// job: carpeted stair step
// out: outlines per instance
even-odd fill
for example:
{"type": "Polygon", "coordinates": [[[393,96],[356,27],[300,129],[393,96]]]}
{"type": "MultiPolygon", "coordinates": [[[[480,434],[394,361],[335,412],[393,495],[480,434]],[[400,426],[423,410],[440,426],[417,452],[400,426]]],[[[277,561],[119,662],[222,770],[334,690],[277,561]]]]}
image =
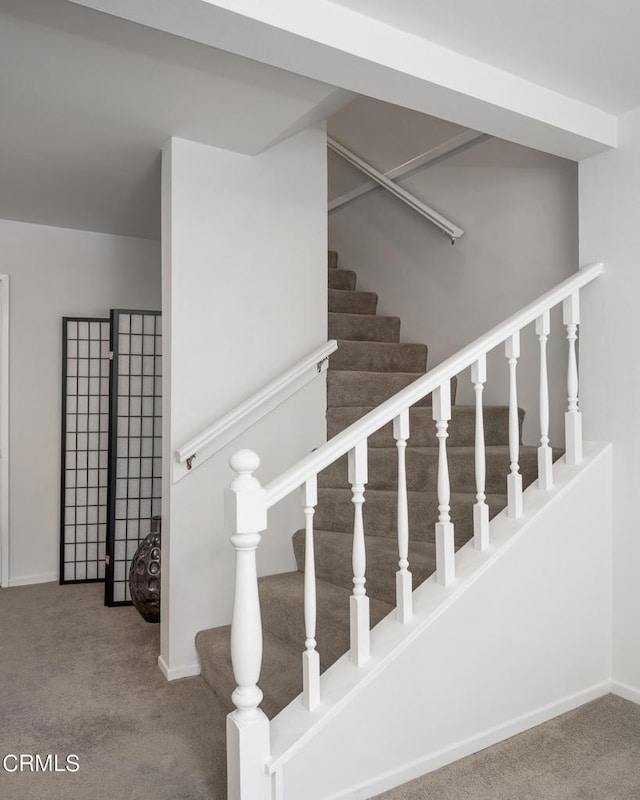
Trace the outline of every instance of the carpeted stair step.
{"type": "MultiPolygon", "coordinates": [[[[327,377],[327,408],[338,407],[343,408],[351,406],[361,408],[364,401],[372,402],[378,404],[391,397],[421,377],[415,373],[391,373],[348,371],[329,371],[327,377]]],[[[432,395],[427,395],[416,402],[415,407],[431,407],[432,395]]],[[[457,378],[452,378],[451,383],[451,399],[454,404],[457,387],[457,378]]]]}
{"type": "MultiPolygon", "coordinates": [[[[327,407],[340,406],[353,406],[360,407],[368,402],[374,405],[378,405],[416,380],[418,376],[414,373],[386,373],[374,372],[334,371],[330,370],[327,375],[327,407]]],[[[431,399],[427,397],[419,401],[419,405],[424,405],[431,399]]]]}
{"type": "Polygon", "coordinates": [[[339,340],[337,351],[330,356],[329,369],[338,371],[345,370],[355,371],[378,372],[425,373],[427,363],[427,346],[419,344],[339,340]]]}
{"type": "Polygon", "coordinates": [[[378,298],[377,294],[370,292],[366,292],[346,290],[329,289],[328,296],[328,311],[338,313],[364,314],[375,315],[377,306],[378,298]]]}
{"type": "MultiPolygon", "coordinates": [[[[407,489],[414,491],[437,491],[438,447],[413,447],[406,450],[407,489]]],[[[368,487],[372,489],[397,489],[397,448],[369,448],[368,453],[368,487]]],[[[451,492],[473,493],[475,489],[475,464],[473,447],[447,448],[447,453],[451,488],[451,492]]],[[[506,477],[510,470],[509,450],[507,446],[486,446],[486,493],[501,494],[506,491],[506,477]]],[[[318,486],[343,488],[347,485],[347,456],[345,455],[321,472],[318,477],[318,486]]],[[[537,448],[522,446],[520,450],[520,472],[523,477],[523,486],[527,486],[537,478],[537,448]]],[[[554,459],[561,455],[554,450],[554,459]]]]}
{"type": "MultiPolygon", "coordinates": [[[[386,490],[366,488],[363,508],[364,530],[367,537],[385,537],[397,543],[397,492],[390,489],[386,490]]],[[[318,502],[313,524],[319,529],[352,533],[354,514],[351,489],[326,487],[318,489],[318,502]]],[[[434,541],[434,525],[438,518],[438,501],[436,492],[418,491],[408,491],[409,531],[410,541],[434,541]]],[[[476,493],[454,493],[450,497],[450,514],[455,526],[456,547],[462,546],[473,535],[473,505],[476,501],[476,493]]],[[[492,518],[506,506],[507,494],[489,494],[486,499],[492,518]]]]}
{"type": "Polygon", "coordinates": [[[336,269],[332,269],[328,271],[328,288],[338,290],[355,290],[356,284],[356,273],[350,270],[336,269]]]}
{"type": "MultiPolygon", "coordinates": [[[[448,430],[447,447],[458,446],[473,446],[475,441],[475,407],[452,405],[452,417],[448,430]]],[[[410,436],[407,446],[437,446],[435,423],[432,418],[431,407],[414,406],[410,410],[410,436]]],[[[493,445],[508,445],[508,406],[486,406],[483,410],[484,429],[486,442],[493,445]]],[[[330,439],[373,409],[370,407],[336,406],[327,409],[327,434],[330,439]]],[[[391,422],[368,438],[369,447],[395,447],[391,422]]],[[[524,417],[524,410],[519,410],[521,436],[524,417]]],[[[330,357],[332,361],[339,351],[330,357]]]]}
{"type": "MultiPolygon", "coordinates": [[[[299,647],[299,653],[303,653],[305,638],[303,607],[303,589],[304,575],[300,572],[291,572],[259,578],[263,627],[288,643],[299,647]]],[[[317,640],[322,670],[329,666],[349,649],[350,590],[318,579],[316,583],[317,613],[317,640]]],[[[370,606],[371,628],[392,610],[392,606],[382,601],[372,598],[370,606]]]]}
{"type": "Polygon", "coordinates": [[[398,342],[400,333],[400,319],[396,317],[390,317],[374,315],[339,313],[333,313],[329,314],[328,330],[330,339],[345,339],[363,341],[390,342],[398,342]]]}
{"type": "MultiPolygon", "coordinates": [[[[262,667],[259,684],[264,695],[261,707],[269,718],[273,717],[302,691],[301,648],[283,641],[268,631],[263,631],[263,654],[262,667]]],[[[201,631],[196,636],[196,647],[202,668],[201,676],[214,691],[229,711],[235,710],[231,696],[236,687],[230,656],[230,625],[201,631]]]]}
{"type": "MultiPolygon", "coordinates": [[[[316,530],[314,534],[315,570],[317,578],[326,582],[349,590],[353,590],[352,547],[352,536],[343,532],[316,530]]],[[[380,600],[394,607],[396,601],[395,575],[398,570],[398,552],[397,543],[387,538],[366,536],[366,592],[370,599],[380,600]]],[[[424,542],[411,542],[409,550],[409,555],[414,589],[433,573],[436,567],[435,544],[424,542]]],[[[299,570],[303,570],[305,555],[305,530],[300,530],[293,535],[293,546],[299,570]]]]}
{"type": "Polygon", "coordinates": [[[329,269],[336,269],[338,266],[338,255],[337,251],[333,250],[328,250],[328,265],[329,269]]]}

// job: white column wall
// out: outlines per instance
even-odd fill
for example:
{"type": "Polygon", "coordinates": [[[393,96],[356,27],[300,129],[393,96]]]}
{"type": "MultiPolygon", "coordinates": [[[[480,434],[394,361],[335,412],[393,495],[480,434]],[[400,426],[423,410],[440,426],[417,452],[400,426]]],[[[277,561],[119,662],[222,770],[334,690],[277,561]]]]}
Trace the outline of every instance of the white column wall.
{"type": "Polygon", "coordinates": [[[640,369],[638,364],[637,319],[640,294],[640,229],[638,222],[640,203],[640,108],[620,119],[620,141],[617,149],[581,162],[579,168],[580,198],[580,257],[583,262],[602,260],[605,265],[604,275],[583,295],[580,334],[580,390],[585,438],[613,441],[614,447],[613,513],[614,529],[613,578],[613,668],[614,690],[640,703],[640,582],[638,575],[640,560],[640,537],[637,500],[640,477],[640,420],[635,404],[640,396],[640,369]]]}
{"type": "Polygon", "coordinates": [[[10,275],[10,372],[9,425],[10,437],[9,492],[9,586],[58,579],[59,562],[62,316],[108,316],[111,307],[160,308],[160,247],[159,242],[118,236],[0,220],[0,272],[10,275]]]}
{"type": "MultiPolygon", "coordinates": [[[[489,139],[400,181],[401,185],[465,230],[455,246],[436,228],[383,189],[377,189],[329,214],[329,238],[331,247],[339,251],[341,266],[358,271],[358,288],[379,293],[378,313],[401,317],[401,340],[425,343],[429,348],[428,364],[431,368],[578,269],[577,198],[577,164],[497,139],[489,139]]],[[[412,128],[420,132],[420,116],[398,109],[387,121],[387,136],[376,125],[368,145],[361,130],[345,125],[346,108],[335,134],[337,139],[385,170],[435,144],[424,135],[409,135],[412,128]],[[401,129],[400,144],[403,148],[395,157],[394,125],[401,129]]],[[[522,334],[522,356],[518,365],[519,404],[526,410],[524,438],[527,445],[539,442],[538,399],[538,344],[532,329],[522,334]]],[[[564,446],[562,389],[566,370],[566,345],[559,315],[554,314],[548,348],[549,377],[551,392],[551,434],[553,446],[564,446]]],[[[508,374],[503,347],[489,357],[489,379],[484,397],[487,403],[506,403],[508,374]]],[[[329,159],[330,197],[365,181],[345,173],[355,170],[333,153],[329,159]],[[334,182],[341,188],[332,192],[334,182]]],[[[456,403],[474,403],[468,372],[460,380],[456,403]]],[[[441,141],[455,134],[441,131],[441,141]]]]}
{"type": "MultiPolygon", "coordinates": [[[[179,139],[169,141],[163,156],[163,320],[165,379],[165,463],[172,461],[174,450],[326,340],[326,159],[324,126],[309,129],[257,156],[251,157],[179,139]]],[[[230,622],[233,588],[234,555],[223,522],[223,493],[234,475],[228,465],[229,456],[242,445],[256,450],[263,461],[257,475],[264,483],[323,442],[326,434],[325,419],[326,396],[324,379],[320,378],[176,485],[165,475],[163,505],[163,600],[160,666],[171,679],[199,671],[193,638],[198,630],[230,622]]],[[[259,569],[263,574],[295,569],[290,537],[302,524],[297,498],[270,513],[269,528],[259,550],[259,569]]]]}

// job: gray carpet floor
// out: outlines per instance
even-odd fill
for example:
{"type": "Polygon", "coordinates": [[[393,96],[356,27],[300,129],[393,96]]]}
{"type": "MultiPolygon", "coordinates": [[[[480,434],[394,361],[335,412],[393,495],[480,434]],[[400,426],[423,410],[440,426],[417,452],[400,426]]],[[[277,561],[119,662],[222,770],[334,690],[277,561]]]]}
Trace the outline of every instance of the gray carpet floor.
{"type": "MultiPolygon", "coordinates": [[[[0,799],[5,800],[216,800],[226,797],[224,733],[226,711],[200,677],[167,683],[158,669],[159,626],[146,623],[132,607],[104,608],[102,584],[60,586],[52,583],[0,590],[0,759],[8,754],[59,755],[58,766],[64,766],[67,754],[78,755],[78,772],[7,772],[0,761],[0,799]]],[[[10,769],[16,760],[8,759],[10,769]]]]}
{"type": "MultiPolygon", "coordinates": [[[[7,754],[58,754],[60,766],[68,754],[77,754],[80,767],[75,773],[7,772],[0,767],[0,799],[10,800],[222,800],[225,796],[224,729],[225,710],[199,677],[167,683],[157,668],[159,626],[145,623],[132,608],[106,609],[102,603],[102,584],[64,586],[43,584],[0,590],[0,760],[7,754]]],[[[511,739],[381,795],[380,800],[640,800],[640,706],[609,695],[511,739]]]]}

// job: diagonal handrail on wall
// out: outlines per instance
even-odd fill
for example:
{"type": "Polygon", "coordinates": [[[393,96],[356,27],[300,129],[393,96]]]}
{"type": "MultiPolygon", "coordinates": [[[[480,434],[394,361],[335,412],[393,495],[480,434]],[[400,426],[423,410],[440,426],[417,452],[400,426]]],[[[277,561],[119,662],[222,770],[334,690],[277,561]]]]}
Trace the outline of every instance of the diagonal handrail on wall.
{"type": "Polygon", "coordinates": [[[282,374],[256,392],[229,412],[217,420],[176,450],[173,468],[173,483],[177,482],[188,474],[193,469],[201,465],[226,445],[328,368],[328,357],[338,348],[336,340],[329,340],[299,361],[282,374]]]}
{"type": "MultiPolygon", "coordinates": [[[[409,160],[383,173],[386,178],[395,182],[420,170],[440,162],[482,142],[489,140],[491,136],[471,129],[467,129],[461,133],[409,160]]],[[[376,181],[370,180],[349,191],[335,198],[328,203],[328,212],[332,213],[348,203],[366,194],[380,185],[376,181]]]]}
{"type": "Polygon", "coordinates": [[[327,137],[327,146],[336,153],[403,202],[446,234],[453,243],[464,234],[464,230],[406,190],[337,141],[331,137],[327,137]]]}

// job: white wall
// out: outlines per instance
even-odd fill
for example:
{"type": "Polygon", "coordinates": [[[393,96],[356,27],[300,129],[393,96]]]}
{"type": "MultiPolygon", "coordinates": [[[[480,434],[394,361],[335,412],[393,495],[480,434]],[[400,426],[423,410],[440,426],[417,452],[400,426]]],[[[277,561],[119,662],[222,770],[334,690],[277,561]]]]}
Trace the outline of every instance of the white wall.
{"type": "Polygon", "coordinates": [[[640,703],[640,582],[637,577],[640,560],[640,537],[637,500],[640,481],[640,418],[634,405],[640,396],[640,370],[638,366],[638,299],[640,295],[640,230],[638,223],[640,188],[640,113],[640,108],[620,119],[620,144],[618,149],[580,163],[580,256],[583,261],[603,260],[606,271],[591,288],[583,293],[580,360],[582,406],[586,436],[612,441],[614,445],[614,624],[613,671],[620,692],[640,703]]]}
{"type": "MultiPolygon", "coordinates": [[[[327,267],[325,126],[311,128],[255,157],[247,156],[178,139],[170,140],[163,153],[163,320],[165,380],[165,463],[170,463],[175,449],[326,340],[326,271],[327,267]]],[[[265,482],[325,440],[325,381],[318,380],[176,485],[165,474],[163,508],[163,601],[161,666],[171,678],[199,671],[193,638],[198,630],[229,622],[233,591],[234,554],[223,526],[223,492],[234,476],[227,463],[231,452],[248,445],[262,456],[258,477],[265,482]]],[[[258,552],[261,572],[275,572],[294,568],[290,537],[302,523],[299,510],[293,520],[286,506],[270,515],[270,527],[258,552]]]]}
{"type": "Polygon", "coordinates": [[[10,479],[9,585],[57,579],[59,563],[62,316],[106,316],[113,307],[160,308],[160,251],[159,242],[0,220],[0,272],[10,275],[10,479]]]}
{"type": "MultiPolygon", "coordinates": [[[[339,693],[326,702],[336,710],[309,732],[304,747],[293,746],[283,766],[283,797],[310,800],[362,800],[520,732],[611,691],[611,447],[594,446],[580,471],[563,466],[564,480],[558,480],[554,495],[538,514],[523,517],[521,529],[503,516],[492,523],[492,535],[504,546],[493,563],[470,577],[466,590],[456,595],[456,584],[446,591],[430,580],[414,593],[419,625],[421,607],[430,609],[429,625],[407,644],[394,650],[395,659],[380,668],[373,643],[371,667],[348,701],[341,705],[339,693]],[[439,593],[444,607],[435,604],[439,593]]],[[[347,660],[334,665],[349,683],[352,667],[347,660]]],[[[469,564],[477,554],[468,544],[469,552],[459,551],[469,564]]],[[[389,619],[387,633],[392,640],[395,620],[389,619]]],[[[527,494],[541,494],[537,488],[530,487],[527,494]]],[[[283,726],[288,710],[275,725],[283,726]]]]}
{"type": "MultiPolygon", "coordinates": [[[[577,269],[577,165],[568,161],[497,139],[490,139],[401,180],[401,185],[466,230],[454,247],[441,232],[384,190],[377,189],[330,214],[329,231],[330,246],[340,252],[340,266],[357,270],[359,288],[379,292],[379,313],[401,316],[401,339],[426,343],[429,348],[429,366],[434,366],[577,269]]],[[[329,123],[330,134],[384,171],[457,134],[460,128],[409,111],[362,99],[335,115],[329,123]],[[367,124],[364,128],[357,118],[364,116],[367,124]]],[[[526,409],[525,442],[538,442],[538,345],[532,331],[523,338],[519,374],[519,402],[526,409]]],[[[566,333],[556,317],[548,347],[551,389],[556,401],[552,410],[552,443],[562,446],[564,434],[561,414],[566,400],[566,333]]],[[[506,402],[509,371],[501,349],[489,363],[489,381],[485,395],[487,402],[506,402]]],[[[330,196],[344,192],[363,180],[336,154],[329,159],[330,196]]],[[[473,392],[467,376],[462,376],[457,402],[472,402],[473,392]]]]}

